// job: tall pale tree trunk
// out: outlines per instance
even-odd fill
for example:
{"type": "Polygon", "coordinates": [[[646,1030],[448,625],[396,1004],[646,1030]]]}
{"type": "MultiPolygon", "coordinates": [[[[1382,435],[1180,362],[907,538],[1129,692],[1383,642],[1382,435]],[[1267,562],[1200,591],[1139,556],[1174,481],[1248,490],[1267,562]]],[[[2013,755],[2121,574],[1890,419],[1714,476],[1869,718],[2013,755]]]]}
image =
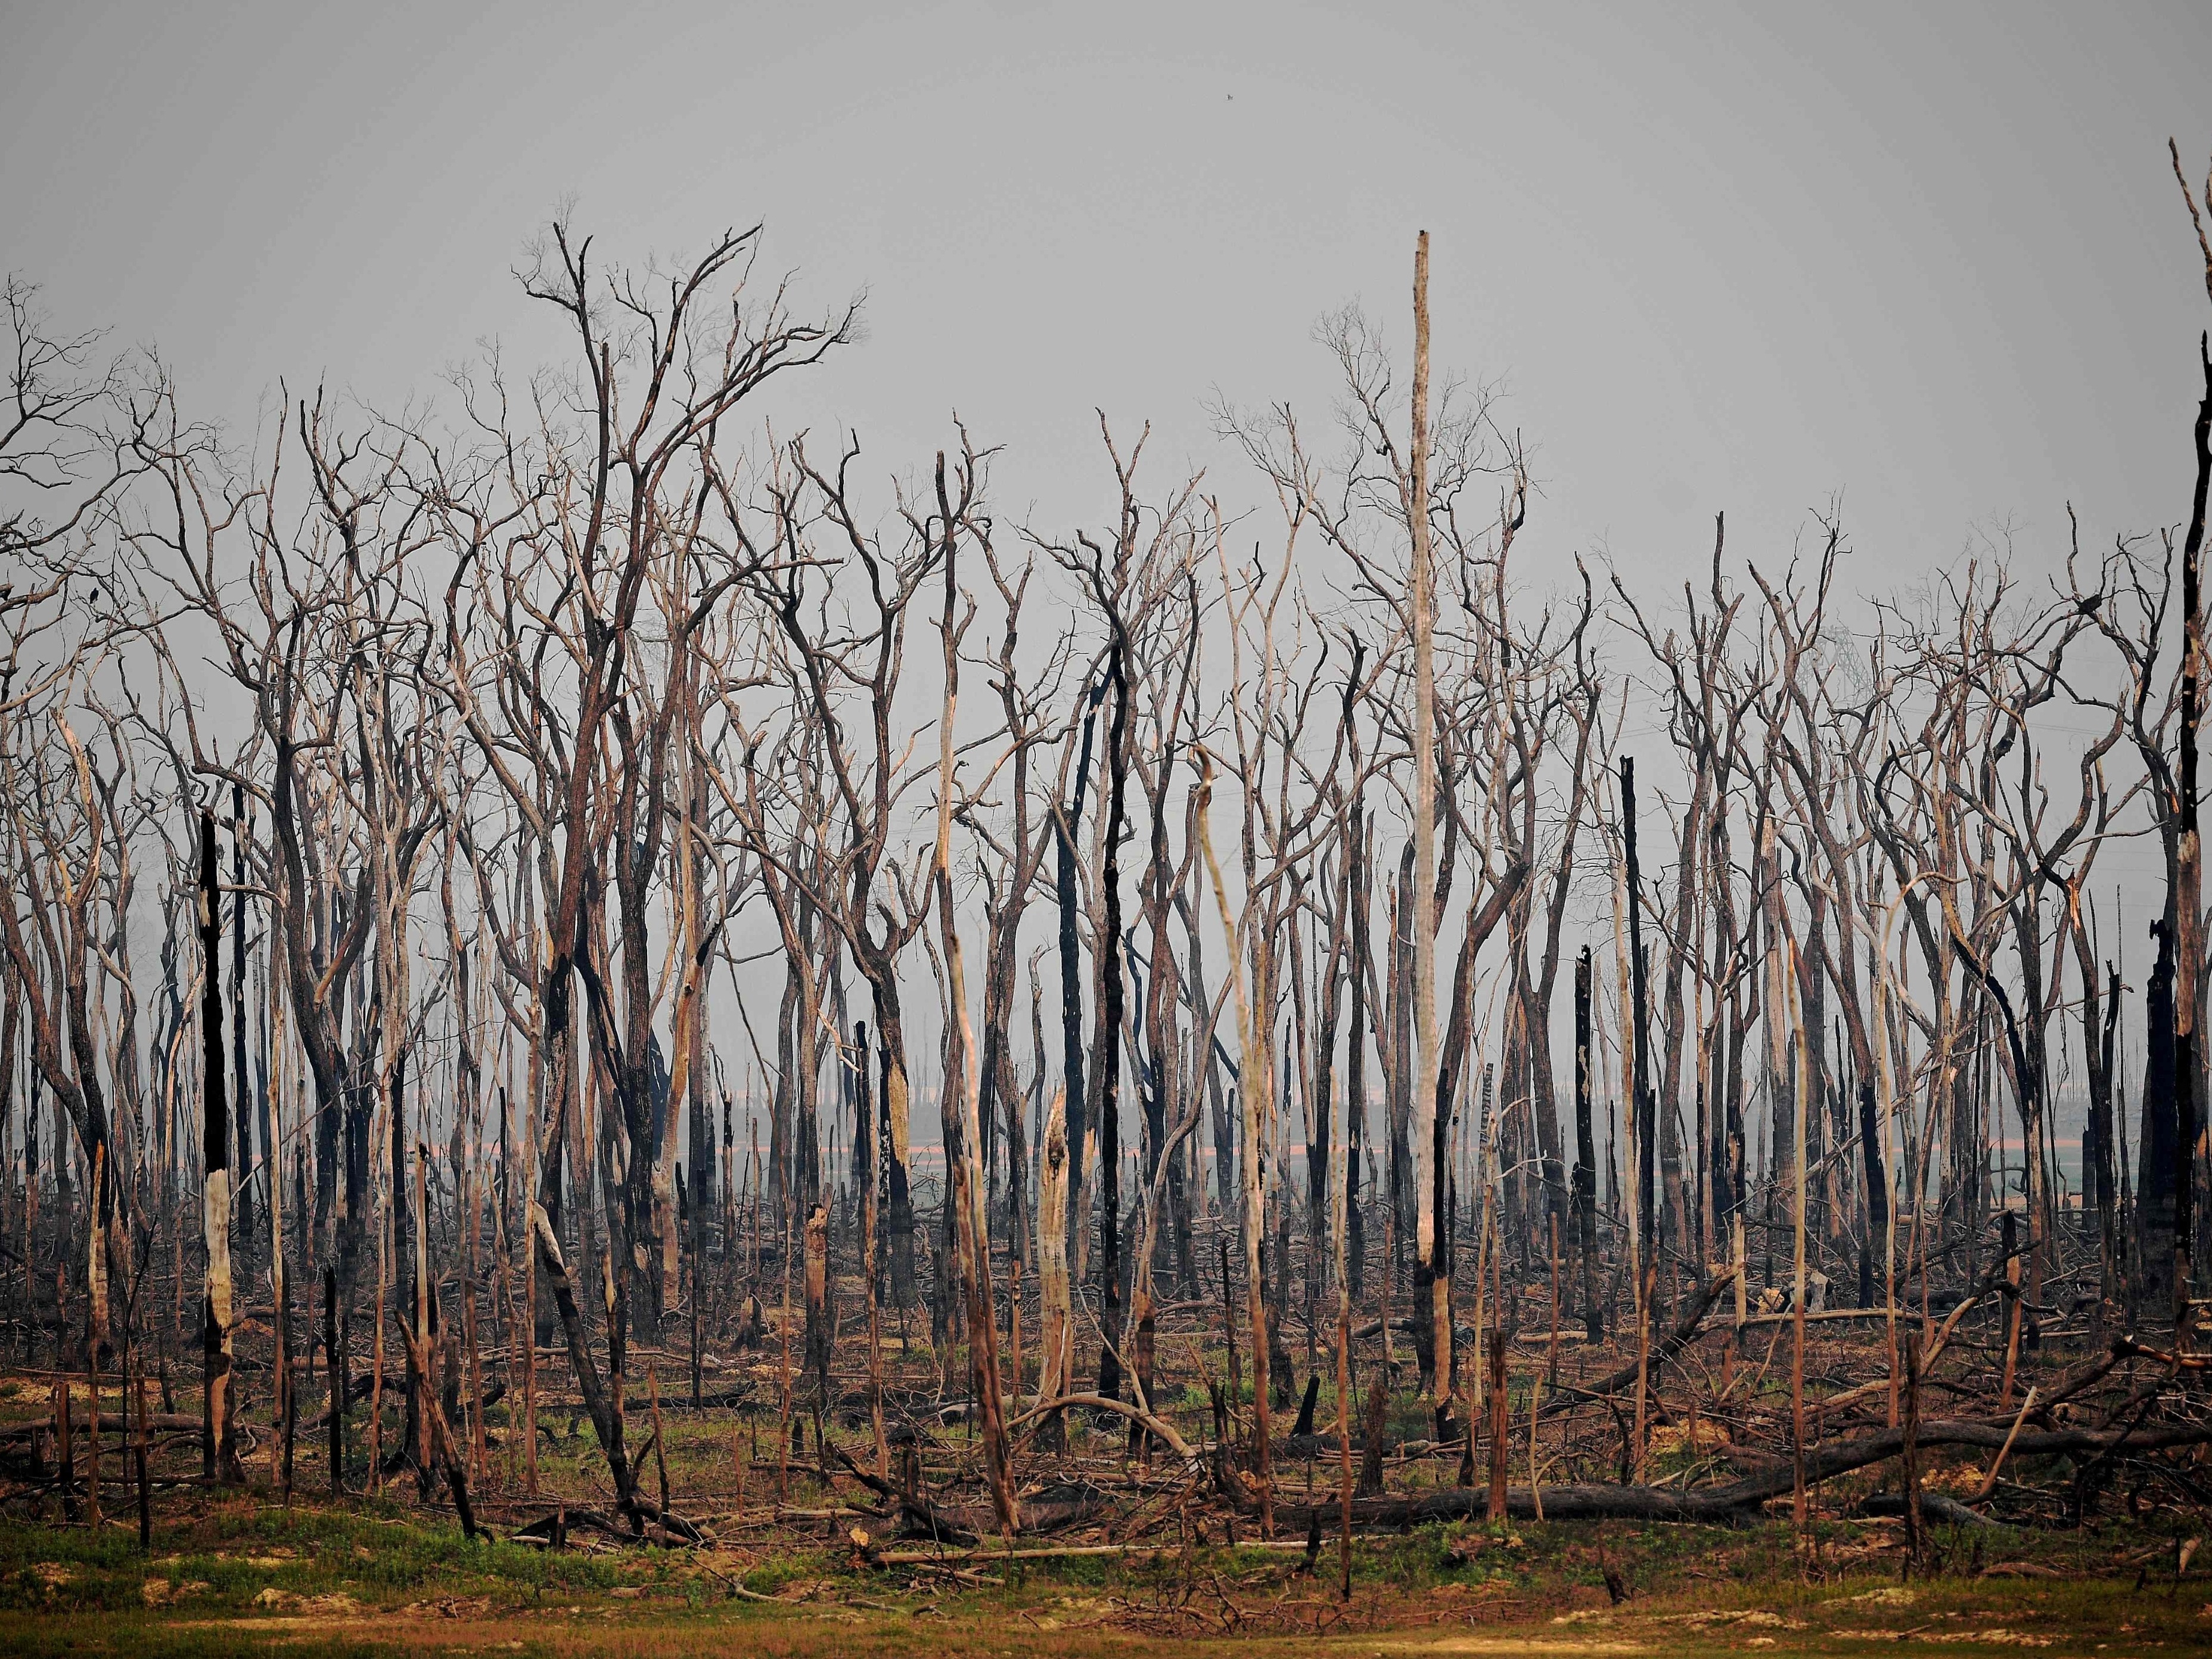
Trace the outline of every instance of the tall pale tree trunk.
{"type": "Polygon", "coordinates": [[[1414,670],[1413,836],[1413,950],[1414,1055],[1412,1137],[1415,1164],[1416,1288],[1428,1291],[1428,1305],[1415,1316],[1427,1316],[1433,1328],[1432,1396],[1439,1404],[1449,1399],[1451,1345],[1449,1272],[1442,1267],[1437,1221],[1441,1173],[1437,1155],[1438,1054],[1436,1001],[1437,855],[1435,839],[1437,784],[1431,542],[1428,515],[1430,343],[1428,308],[1429,238],[1425,229],[1418,235],[1413,286],[1415,351],[1411,416],[1411,488],[1407,507],[1413,544],[1409,590],[1414,670]]]}

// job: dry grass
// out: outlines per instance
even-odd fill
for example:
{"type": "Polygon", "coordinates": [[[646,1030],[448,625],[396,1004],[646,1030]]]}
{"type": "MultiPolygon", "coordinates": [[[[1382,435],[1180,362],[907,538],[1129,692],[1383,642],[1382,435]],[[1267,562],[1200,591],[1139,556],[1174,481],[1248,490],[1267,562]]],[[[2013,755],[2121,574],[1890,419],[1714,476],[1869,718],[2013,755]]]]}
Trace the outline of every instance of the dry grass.
{"type": "Polygon", "coordinates": [[[2212,1649],[2212,1578],[2174,1578],[2175,1540],[2133,1526],[2060,1534],[1996,1531],[1972,1540],[1946,1534],[1936,1571],[1905,1581],[1894,1526],[1829,1522],[1802,1559],[1778,1523],[1738,1530],[1598,1525],[1439,1528],[1358,1544],[1352,1601],[1340,1602],[1328,1576],[1306,1577],[1298,1553],[1217,1546],[1148,1555],[970,1565],[991,1583],[957,1580],[930,1566],[872,1570],[827,1547],[536,1550],[506,1542],[465,1542],[449,1527],[378,1504],[283,1508],[250,1495],[208,1500],[195,1492],[164,1504],[149,1559],[127,1528],[0,1522],[0,1651],[34,1654],[431,1651],[607,1656],[635,1654],[1083,1656],[1155,1653],[1582,1654],[1859,1653],[1904,1642],[1916,1652],[1978,1653],[2014,1646],[2059,1655],[2212,1649]],[[1617,1607],[1604,1584],[1609,1570],[1630,1595],[1617,1607]]]}

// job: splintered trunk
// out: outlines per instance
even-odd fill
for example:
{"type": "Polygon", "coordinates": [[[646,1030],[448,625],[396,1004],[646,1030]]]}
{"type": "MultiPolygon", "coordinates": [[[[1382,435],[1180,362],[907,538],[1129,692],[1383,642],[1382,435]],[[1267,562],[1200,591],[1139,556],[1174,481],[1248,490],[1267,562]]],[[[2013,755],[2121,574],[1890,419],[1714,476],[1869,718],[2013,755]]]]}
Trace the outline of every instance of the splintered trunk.
{"type": "Polygon", "coordinates": [[[890,1251],[890,1279],[894,1304],[902,1308],[910,1306],[915,1281],[913,1212],[909,1177],[910,1090],[902,1009],[896,982],[887,973],[883,979],[870,978],[883,1051],[884,1173],[890,1251]]]}
{"type": "Polygon", "coordinates": [[[1507,1381],[1506,1356],[1507,1332],[1495,1328],[1487,1334],[1490,1380],[1489,1475],[1486,1517],[1493,1522],[1504,1521],[1507,1515],[1510,1424],[1510,1398],[1507,1381]]]}
{"type": "Polygon", "coordinates": [[[202,992],[203,1069],[204,1240],[207,1261],[203,1310],[203,1479],[240,1485],[244,1480],[234,1439],[232,1364],[234,1291],[230,1260],[231,1212],[230,1176],[220,964],[221,920],[214,815],[204,810],[201,817],[199,917],[204,968],[202,992]]]}
{"type": "Polygon", "coordinates": [[[828,1250],[829,1218],[826,1205],[817,1201],[809,1215],[804,1229],[804,1290],[805,1313],[805,1363],[816,1384],[820,1407],[826,1413],[834,1402],[830,1389],[830,1366],[833,1346],[834,1312],[830,1301],[828,1250]]]}

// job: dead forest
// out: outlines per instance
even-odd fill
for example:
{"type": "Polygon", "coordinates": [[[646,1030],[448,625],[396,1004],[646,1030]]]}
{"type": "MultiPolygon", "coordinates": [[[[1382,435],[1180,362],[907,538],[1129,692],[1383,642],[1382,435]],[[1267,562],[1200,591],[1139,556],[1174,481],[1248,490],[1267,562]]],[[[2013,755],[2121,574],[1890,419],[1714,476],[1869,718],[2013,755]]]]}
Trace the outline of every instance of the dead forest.
{"type": "Polygon", "coordinates": [[[1741,548],[1719,514],[1680,590],[1516,547],[1544,500],[1509,410],[1431,367],[1425,234],[1407,318],[1328,317],[1336,404],[1213,410],[1227,464],[1179,475],[1142,430],[1098,422],[1099,521],[1063,529],[1019,523],[993,490],[1020,457],[952,422],[934,455],[878,456],[849,434],[780,428],[781,389],[855,338],[854,310],[811,311],[759,266],[757,228],[672,271],[624,269],[559,224],[522,282],[567,349],[524,378],[491,359],[405,419],[293,388],[255,434],[205,427],[157,359],[64,331],[14,281],[0,540],[0,1358],[55,1387],[51,1416],[0,1437],[0,1501],[26,1515],[147,1515],[179,1487],[385,1497],[545,1547],[827,1535],[855,1551],[1079,1549],[1158,1537],[1282,1538],[1346,1577],[1358,1534],[1447,1517],[1713,1520],[1889,1507],[1918,1552],[1934,1528],[2212,1507],[2202,1302],[2211,1244],[2198,757],[2212,356],[2192,340],[2205,400],[2175,414],[2172,501],[2087,504],[2066,544],[1947,564],[1911,594],[1863,592],[1839,514],[1784,548],[1741,548]],[[677,1423],[720,1425],[717,1455],[671,1462],[677,1423]],[[1966,1455],[1979,1488],[1922,1489],[1929,1460],[1966,1455]],[[2156,849],[2154,884],[2114,874],[2113,844],[2156,849]]]}

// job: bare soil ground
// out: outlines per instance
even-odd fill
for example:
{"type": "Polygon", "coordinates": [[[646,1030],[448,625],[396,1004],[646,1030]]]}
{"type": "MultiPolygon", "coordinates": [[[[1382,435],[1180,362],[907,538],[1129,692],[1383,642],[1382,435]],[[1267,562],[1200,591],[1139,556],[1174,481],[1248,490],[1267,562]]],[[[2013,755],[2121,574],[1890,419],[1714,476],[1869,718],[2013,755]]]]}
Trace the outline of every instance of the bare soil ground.
{"type": "Polygon", "coordinates": [[[582,1545],[559,1552],[463,1537],[435,1517],[368,1500],[336,1507],[185,1492],[162,1504],[150,1556],[141,1554],[130,1518],[88,1525],[0,1522],[0,1652],[33,1654],[444,1653],[1049,1656],[1182,1653],[1394,1655],[1859,1653],[1901,1645],[1927,1654],[2018,1648],[2068,1654],[2212,1651],[2212,1577],[2179,1563],[2187,1540],[2131,1522],[2058,1533],[1999,1528],[1937,1532],[1934,1566],[1908,1577],[1897,1522],[1822,1521],[1802,1552],[1782,1522],[1728,1529],[1676,1525],[1462,1523],[1356,1540],[1352,1599],[1339,1596],[1334,1540],[1309,1572],[1303,1547],[1216,1541],[1124,1553],[1009,1560],[988,1548],[872,1567],[841,1539],[685,1551],[582,1545]]]}

